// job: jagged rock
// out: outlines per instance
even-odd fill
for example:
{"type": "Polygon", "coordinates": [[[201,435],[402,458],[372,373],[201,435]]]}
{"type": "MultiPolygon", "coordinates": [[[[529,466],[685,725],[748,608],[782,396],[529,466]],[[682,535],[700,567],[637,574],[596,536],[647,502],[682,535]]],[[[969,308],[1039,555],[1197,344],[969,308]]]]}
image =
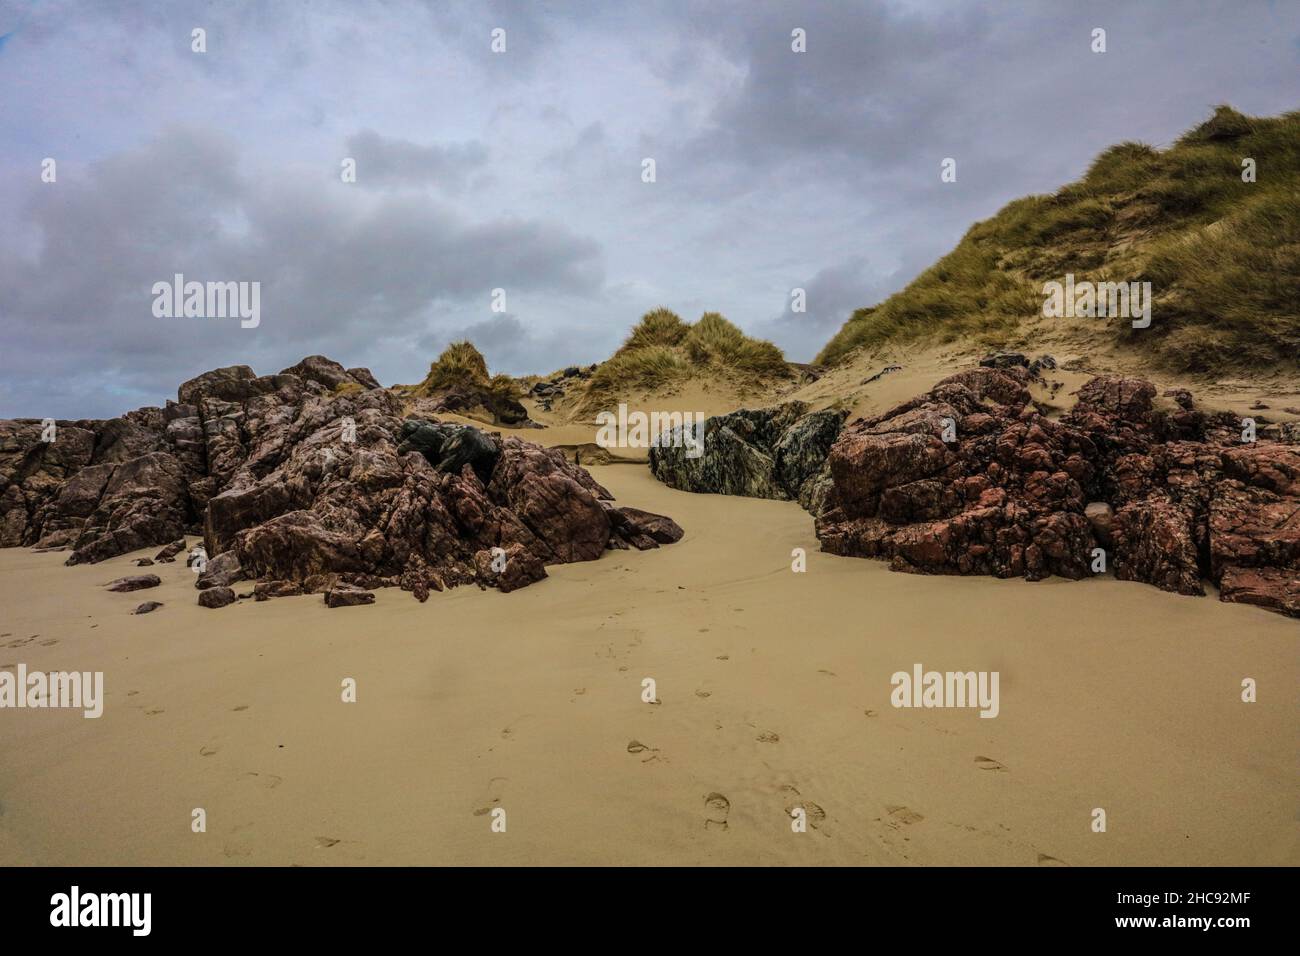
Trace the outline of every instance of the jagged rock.
{"type": "Polygon", "coordinates": [[[341,364],[320,355],[313,355],[305,358],[295,365],[281,371],[280,375],[292,375],[305,382],[317,382],[328,390],[333,391],[341,386],[360,386],[367,389],[381,387],[368,369],[360,368],[346,371],[341,364]]]}
{"type": "MultiPolygon", "coordinates": [[[[878,372],[871,376],[863,380],[861,384],[869,384],[879,380],[886,375],[902,370],[902,366],[892,364],[883,368],[878,372]]],[[[810,377],[810,380],[815,381],[821,376],[810,377]]]]}
{"type": "Polygon", "coordinates": [[[1292,569],[1266,569],[1233,567],[1225,570],[1220,583],[1221,600],[1255,605],[1300,619],[1300,573],[1292,569]]]}
{"type": "Polygon", "coordinates": [[[157,562],[171,562],[175,560],[175,556],[186,549],[186,541],[183,537],[177,540],[168,544],[157,553],[153,559],[157,562]]]}
{"type": "MultiPolygon", "coordinates": [[[[599,558],[612,538],[606,490],[561,454],[511,437],[502,439],[471,427],[402,419],[404,399],[379,385],[366,369],[348,369],[320,356],[311,356],[275,375],[257,377],[247,365],[216,369],[186,381],[165,408],[143,408],[110,421],[46,422],[38,420],[0,421],[0,545],[73,549],[67,563],[93,562],[147,546],[163,546],[153,561],[172,562],[186,548],[185,534],[201,528],[207,564],[196,582],[204,593],[226,588],[241,577],[266,579],[260,593],[327,593],[344,585],[364,587],[401,586],[422,598],[443,588],[478,582],[478,553],[499,547],[514,555],[512,570],[495,582],[508,589],[539,578],[547,564],[599,558]]],[[[652,541],[663,531],[637,533],[652,541]]]]}
{"type": "Polygon", "coordinates": [[[743,410],[706,419],[702,431],[702,454],[692,458],[680,428],[650,447],[650,468],[655,477],[671,487],[694,492],[741,495],[752,497],[800,500],[805,484],[818,476],[846,415],[832,410],[808,413],[805,402],[789,402],[771,409],[743,410]]]}
{"type": "Polygon", "coordinates": [[[371,592],[349,584],[340,584],[325,592],[324,599],[325,604],[330,608],[373,604],[376,596],[371,592]]]}
{"type": "Polygon", "coordinates": [[[476,573],[481,582],[493,585],[503,592],[510,592],[547,576],[543,563],[520,544],[513,544],[508,547],[496,550],[481,550],[475,553],[474,562],[476,573]]]}
{"type": "Polygon", "coordinates": [[[147,601],[138,605],[132,613],[137,615],[149,613],[164,605],[162,602],[152,601],[147,601]]]}
{"type": "Polygon", "coordinates": [[[153,452],[118,465],[108,480],[96,508],[86,519],[67,564],[91,563],[174,538],[183,532],[190,504],[183,469],[173,456],[162,452],[153,452]]]}
{"type": "Polygon", "coordinates": [[[524,406],[516,399],[486,385],[470,381],[462,381],[433,391],[416,399],[410,413],[420,418],[447,413],[472,415],[479,410],[484,410],[491,414],[494,423],[510,426],[525,427],[533,425],[524,406]]]}
{"type": "Polygon", "coordinates": [[[200,590],[215,587],[223,587],[228,586],[241,579],[241,569],[238,556],[234,551],[227,551],[209,559],[202,573],[197,576],[194,586],[200,590]]]}
{"type": "Polygon", "coordinates": [[[155,562],[148,558],[140,558],[135,561],[134,564],[139,567],[153,566],[155,562]]]}
{"type": "Polygon", "coordinates": [[[377,388],[383,387],[368,368],[360,367],[347,369],[347,374],[366,389],[377,388]]]}
{"type": "Polygon", "coordinates": [[[237,597],[232,588],[223,586],[210,588],[200,591],[197,602],[200,606],[207,608],[220,608],[236,602],[237,597]]]}
{"type": "Polygon", "coordinates": [[[980,360],[979,365],[986,368],[1005,369],[1016,367],[1028,368],[1030,363],[1027,357],[1022,353],[1010,352],[1000,352],[985,357],[980,360]]]}
{"type": "Polygon", "coordinates": [[[115,592],[128,592],[155,587],[161,585],[161,580],[156,574],[128,576],[116,579],[105,586],[107,590],[115,592]]]}
{"type": "Polygon", "coordinates": [[[1014,364],[1006,368],[987,367],[951,376],[926,394],[874,418],[856,421],[842,430],[827,459],[831,488],[815,525],[824,550],[837,554],[886,558],[896,570],[1041,578],[1053,574],[1076,579],[1090,572],[1089,553],[1098,543],[1107,549],[1115,576],[1186,594],[1203,595],[1205,577],[1221,585],[1221,599],[1247,601],[1288,613],[1294,602],[1294,582],[1300,564],[1300,448],[1264,442],[1242,445],[1234,417],[1197,413],[1190,395],[1176,394],[1172,412],[1154,408],[1155,386],[1141,380],[1112,376],[1093,378],[1079,390],[1075,408],[1055,422],[1036,409],[1024,387],[1033,373],[1014,364]],[[943,441],[943,425],[956,426],[952,441],[943,441]]]}
{"type": "Polygon", "coordinates": [[[256,601],[264,601],[280,597],[302,595],[304,591],[301,585],[293,581],[275,580],[266,582],[259,582],[254,586],[253,596],[256,601]]]}
{"type": "Polygon", "coordinates": [[[683,529],[668,517],[629,507],[606,507],[612,528],[609,547],[624,548],[629,545],[640,550],[656,549],[662,544],[677,543],[684,534],[683,529]]]}
{"type": "Polygon", "coordinates": [[[418,419],[406,419],[401,428],[402,443],[397,447],[398,455],[417,450],[439,471],[457,474],[467,465],[471,466],[481,481],[489,481],[499,453],[497,446],[486,434],[472,427],[450,423],[435,423],[418,419]]]}
{"type": "Polygon", "coordinates": [[[1112,539],[1111,533],[1114,516],[1114,510],[1110,504],[1105,502],[1090,502],[1085,508],[1085,516],[1089,522],[1095,537],[1100,544],[1109,546],[1112,539]]]}

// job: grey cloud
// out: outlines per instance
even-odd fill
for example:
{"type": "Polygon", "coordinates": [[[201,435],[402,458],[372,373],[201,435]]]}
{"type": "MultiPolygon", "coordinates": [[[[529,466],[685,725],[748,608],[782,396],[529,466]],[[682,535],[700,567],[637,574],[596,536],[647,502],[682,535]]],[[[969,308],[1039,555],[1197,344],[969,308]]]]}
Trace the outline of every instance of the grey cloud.
{"type": "Polygon", "coordinates": [[[483,143],[476,141],[445,145],[422,145],[404,139],[385,137],[372,130],[363,130],[347,138],[345,154],[357,162],[357,183],[364,185],[435,185],[449,191],[461,190],[470,174],[483,168],[487,161],[487,150],[483,143]]]}
{"type": "Polygon", "coordinates": [[[345,184],[239,167],[233,144],[214,134],[174,127],[148,145],[91,167],[84,180],[32,185],[21,224],[27,255],[6,256],[0,266],[0,301],[5,302],[2,415],[37,414],[50,406],[50,381],[112,381],[103,388],[123,394],[110,408],[162,400],[182,378],[219,364],[246,363],[274,371],[316,351],[358,364],[419,336],[437,315],[487,313],[492,288],[503,287],[515,295],[595,295],[603,282],[600,248],[561,226],[522,218],[471,219],[424,196],[366,197],[345,184]],[[152,314],[151,285],[178,272],[191,279],[260,281],[262,320],[257,330],[219,319],[157,319],[152,314]]]}
{"type": "Polygon", "coordinates": [[[7,125],[0,157],[0,414],[108,414],[168,396],[177,381],[215,365],[243,362],[271,372],[315,350],[373,368],[383,381],[416,380],[444,338],[464,332],[483,337],[495,368],[530,372],[607,356],[644,309],[663,303],[691,318],[710,308],[808,358],[852,309],[884,298],[948,250],[971,224],[1020,194],[1049,191],[1081,174],[1097,150],[1125,138],[1167,144],[1225,100],[1249,113],[1274,114],[1300,104],[1300,7],[1244,0],[1199,4],[1193,17],[1172,3],[1042,1],[969,7],[923,0],[883,3],[650,0],[638,4],[390,0],[359,15],[353,3],[323,0],[310,6],[193,0],[83,4],[55,0],[30,7],[0,53],[0,103],[7,125]],[[263,326],[254,333],[201,319],[161,324],[148,313],[150,284],[176,272],[263,281],[263,326]],[[339,183],[340,148],[358,152],[360,183],[339,183]],[[41,156],[59,157],[58,186],[39,185],[34,172],[41,156]],[[514,327],[488,311],[492,288],[506,288],[514,327]],[[209,27],[206,60],[188,52],[189,29],[209,27]],[[790,286],[809,288],[809,314],[788,313],[790,286]],[[641,157],[657,158],[659,182],[639,182],[641,157]],[[939,160],[958,159],[958,182],[939,183],[939,160]],[[1108,29],[1107,54],[1087,49],[1093,26],[1108,29]],[[508,53],[489,52],[490,30],[507,29],[508,53]],[[808,30],[808,53],[789,51],[794,26],[808,30]]]}

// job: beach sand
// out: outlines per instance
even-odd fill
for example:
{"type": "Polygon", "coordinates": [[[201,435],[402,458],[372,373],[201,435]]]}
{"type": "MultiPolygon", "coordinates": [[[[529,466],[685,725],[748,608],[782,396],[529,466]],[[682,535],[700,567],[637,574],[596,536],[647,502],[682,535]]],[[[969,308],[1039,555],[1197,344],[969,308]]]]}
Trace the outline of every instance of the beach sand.
{"type": "Polygon", "coordinates": [[[549,579],[509,595],[462,587],[419,603],[398,589],[379,590],[375,606],[328,610],[318,595],[201,609],[184,561],[136,570],[130,554],[93,566],[63,567],[64,554],[0,550],[0,666],[105,672],[105,714],[97,720],[64,710],[0,710],[0,864],[705,864],[964,865],[1297,864],[1295,790],[1297,622],[1261,610],[1109,580],[1028,582],[893,574],[881,563],[820,554],[810,517],[793,503],[687,494],[660,486],[642,465],[590,469],[623,503],[672,515],[687,531],[681,543],[650,552],[609,552],[599,561],[551,568],[549,579]],[[983,720],[974,709],[894,709],[889,677],[918,663],[928,670],[997,670],[1001,676],[1000,715],[983,720]],[[117,576],[154,570],[163,586],[126,595],[100,587],[117,576]],[[808,832],[792,833],[789,807],[807,808],[808,832]],[[1258,703],[1241,702],[1241,681],[1258,680],[1258,703]],[[793,548],[807,549],[807,573],[791,572],[793,548]],[[660,703],[642,703],[642,679],[654,679],[660,703]],[[357,703],[341,702],[341,681],[357,680],[357,703]],[[148,616],[128,613],[143,600],[166,602],[148,616]],[[1094,807],[1107,811],[1106,833],[1091,831],[1094,807]],[[207,832],[191,832],[193,809],[206,810],[207,832]],[[492,833],[493,808],[505,810],[506,833],[492,833]]]}

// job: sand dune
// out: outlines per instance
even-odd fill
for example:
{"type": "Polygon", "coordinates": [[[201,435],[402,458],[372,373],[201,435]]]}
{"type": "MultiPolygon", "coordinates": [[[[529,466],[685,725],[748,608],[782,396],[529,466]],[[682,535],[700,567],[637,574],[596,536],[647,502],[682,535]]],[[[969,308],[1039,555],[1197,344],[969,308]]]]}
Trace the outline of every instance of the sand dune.
{"type": "Polygon", "coordinates": [[[0,747],[0,864],[1012,864],[1283,864],[1300,862],[1294,819],[1295,622],[1259,609],[1173,595],[1108,579],[1036,582],[891,574],[882,564],[819,554],[809,518],[795,503],[684,494],[658,485],[641,466],[592,468],[622,502],[673,515],[687,531],[682,543],[653,552],[613,552],[596,562],[552,567],[550,580],[511,594],[456,588],[420,604],[398,590],[380,590],[375,606],[328,610],[317,596],[242,603],[218,612],[200,608],[184,563],[158,566],[164,585],[147,592],[108,594],[99,585],[133,570],[130,554],[92,566],[62,567],[63,554],[0,550],[0,665],[105,671],[107,707],[98,721],[67,711],[8,711],[0,747]],[[1001,715],[986,721],[971,710],[897,710],[890,706],[890,674],[918,662],[930,668],[1000,671],[1001,715]],[[807,808],[809,832],[791,833],[789,807],[807,808]],[[1259,703],[1239,701],[1242,677],[1259,680],[1259,703]],[[791,573],[792,548],[808,549],[808,572],[791,573]],[[641,702],[642,679],[656,680],[660,704],[641,702]],[[340,681],[356,678],[358,702],[340,702],[340,681]],[[1092,808],[1106,808],[1108,832],[1090,832],[1092,808]],[[149,616],[127,613],[145,598],[166,602],[149,616]],[[193,808],[207,810],[207,833],[190,832],[193,808]],[[490,832],[495,807],[506,810],[506,833],[490,832]]]}

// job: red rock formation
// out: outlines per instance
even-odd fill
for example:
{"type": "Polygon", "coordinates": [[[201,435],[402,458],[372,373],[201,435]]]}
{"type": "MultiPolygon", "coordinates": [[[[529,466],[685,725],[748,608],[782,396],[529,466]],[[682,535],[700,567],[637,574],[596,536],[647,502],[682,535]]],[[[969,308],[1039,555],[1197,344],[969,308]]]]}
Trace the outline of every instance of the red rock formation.
{"type": "Polygon", "coordinates": [[[1119,579],[1141,581],[1184,594],[1204,594],[1203,578],[1220,585],[1222,600],[1249,602],[1300,617],[1300,448],[1272,442],[1241,444],[1237,419],[1197,412],[1189,394],[1180,391],[1171,410],[1154,408],[1155,387],[1145,381],[1116,377],[1096,377],[1079,390],[1077,406],[1059,421],[1050,420],[1030,401],[1028,370],[981,368],[947,378],[928,393],[872,419],[855,421],[844,428],[827,458],[833,486],[815,525],[824,550],[841,555],[887,558],[895,570],[1041,578],[1051,574],[1077,579],[1091,573],[1093,548],[1105,548],[1109,567],[1119,579]],[[1102,501],[1111,508],[1094,508],[1091,520],[1086,506],[1102,501]]]}
{"type": "Polygon", "coordinates": [[[0,422],[0,544],[72,548],[68,563],[94,562],[144,546],[168,544],[158,559],[171,561],[200,523],[209,564],[197,581],[204,590],[218,590],[243,577],[267,582],[254,593],[261,598],[299,592],[337,592],[336,602],[350,600],[350,587],[402,586],[423,600],[430,591],[475,581],[509,591],[545,577],[546,564],[597,559],[608,547],[650,548],[682,536],[671,519],[610,505],[608,492],[559,453],[509,436],[503,439],[459,426],[402,421],[400,399],[377,384],[369,373],[313,356],[277,375],[258,377],[244,365],[214,370],[185,383],[165,409],[147,408],[108,422],[59,422],[54,442],[44,442],[41,421],[0,422]],[[404,440],[411,432],[445,452],[440,457],[404,440]]]}

